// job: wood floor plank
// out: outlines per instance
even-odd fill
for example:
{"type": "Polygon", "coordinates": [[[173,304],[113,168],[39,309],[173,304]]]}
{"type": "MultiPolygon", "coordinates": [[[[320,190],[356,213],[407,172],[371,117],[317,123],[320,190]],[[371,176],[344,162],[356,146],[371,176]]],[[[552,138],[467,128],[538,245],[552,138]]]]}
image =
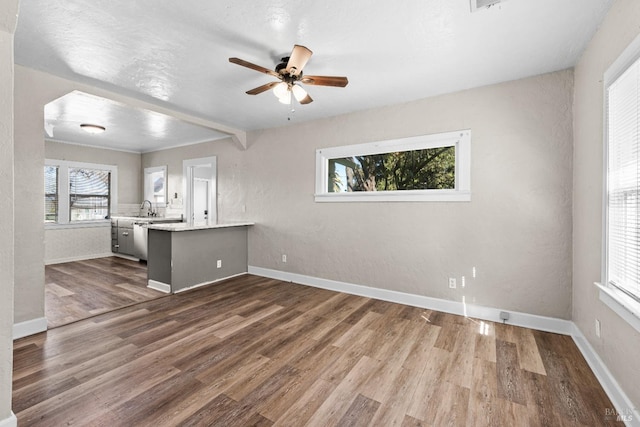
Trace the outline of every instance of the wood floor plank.
{"type": "Polygon", "coordinates": [[[282,415],[275,421],[274,426],[282,427],[297,426],[305,425],[315,412],[334,390],[336,386],[330,382],[319,378],[302,394],[298,400],[282,413],[282,415]]]}
{"type": "Polygon", "coordinates": [[[366,427],[370,425],[370,421],[374,416],[380,405],[380,402],[368,398],[360,394],[359,393],[347,411],[337,423],[337,426],[344,427],[366,427]]]}
{"type": "Polygon", "coordinates": [[[523,379],[523,374],[520,366],[516,344],[498,339],[496,341],[496,350],[497,364],[496,362],[498,397],[523,405],[526,405],[525,385],[523,379]]]}
{"type": "Polygon", "coordinates": [[[371,421],[371,425],[390,426],[401,426],[405,419],[408,407],[417,387],[419,378],[413,371],[402,368],[392,383],[387,389],[387,393],[381,400],[381,405],[371,421]]]}
{"type": "Polygon", "coordinates": [[[349,372],[308,421],[307,425],[311,427],[315,426],[322,427],[329,425],[337,425],[338,421],[343,417],[356,398],[358,389],[364,381],[366,381],[373,372],[377,363],[372,359],[366,356],[362,356],[349,372]]]}
{"type": "Polygon", "coordinates": [[[516,327],[517,340],[516,344],[518,353],[518,357],[521,369],[536,373],[543,375],[547,375],[535,340],[531,329],[516,327]]]}
{"type": "MultiPolygon", "coordinates": [[[[248,275],[178,294],[146,301],[53,329],[14,342],[13,408],[21,425],[127,425],[144,426],[205,425],[244,426],[350,425],[412,426],[470,425],[622,425],[602,417],[606,409],[613,407],[571,338],[325,290],[248,275]]],[[[144,267],[126,260],[101,259],[83,262],[77,269],[65,264],[51,269],[56,278],[68,277],[86,302],[69,302],[73,310],[94,310],[104,302],[138,298],[147,290],[123,286],[122,277],[131,276],[133,285],[144,282],[144,267]],[[90,297],[90,289],[114,291],[117,295],[90,297]],[[98,278],[94,284],[87,277],[88,273],[98,278]]],[[[48,293],[61,301],[66,291],[57,289],[48,293]]]]}

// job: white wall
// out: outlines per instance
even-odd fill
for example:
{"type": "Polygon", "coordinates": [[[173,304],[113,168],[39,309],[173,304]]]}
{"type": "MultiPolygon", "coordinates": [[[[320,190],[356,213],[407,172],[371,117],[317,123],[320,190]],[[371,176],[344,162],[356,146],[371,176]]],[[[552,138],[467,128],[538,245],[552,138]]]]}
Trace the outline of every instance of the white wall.
{"type": "Polygon", "coordinates": [[[640,403],[640,364],[637,359],[640,347],[640,334],[603,304],[598,297],[598,291],[593,283],[601,279],[603,163],[603,76],[605,71],[640,32],[640,3],[636,0],[618,0],[611,8],[600,28],[588,46],[575,70],[574,121],[574,199],[573,214],[574,218],[573,255],[573,319],[633,402],[640,403]],[[595,318],[601,320],[602,338],[595,337],[595,318]]]}
{"type": "Polygon", "coordinates": [[[459,301],[464,297],[468,303],[566,319],[571,316],[571,297],[572,71],[562,71],[531,78],[308,123],[250,133],[246,169],[248,178],[247,216],[258,224],[250,229],[250,265],[420,295],[459,301]],[[456,130],[471,128],[472,202],[465,203],[314,203],[315,149],[320,148],[456,130]],[[449,290],[446,278],[466,276],[466,289],[449,290]],[[287,254],[287,264],[281,263],[281,254],[287,254]]]}
{"type": "Polygon", "coordinates": [[[0,233],[3,243],[0,247],[0,405],[0,425],[16,425],[11,410],[12,380],[14,275],[14,206],[14,145],[13,114],[14,90],[13,34],[15,30],[18,1],[3,1],[0,5],[0,233]]]}

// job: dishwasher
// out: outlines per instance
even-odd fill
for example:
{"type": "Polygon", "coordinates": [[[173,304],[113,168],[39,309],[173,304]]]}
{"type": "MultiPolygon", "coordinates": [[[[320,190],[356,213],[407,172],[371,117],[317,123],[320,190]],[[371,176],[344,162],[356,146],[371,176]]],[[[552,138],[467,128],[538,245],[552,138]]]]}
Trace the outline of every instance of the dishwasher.
{"type": "Polygon", "coordinates": [[[134,245],[133,252],[133,256],[141,260],[147,261],[148,249],[148,222],[136,222],[133,226],[134,240],[133,238],[134,245]]]}

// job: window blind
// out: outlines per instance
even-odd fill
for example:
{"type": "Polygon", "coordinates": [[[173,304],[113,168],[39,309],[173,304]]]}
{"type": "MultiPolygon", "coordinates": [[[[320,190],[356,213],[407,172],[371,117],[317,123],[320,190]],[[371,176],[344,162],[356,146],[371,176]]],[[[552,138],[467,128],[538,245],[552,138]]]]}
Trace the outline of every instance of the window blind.
{"type": "Polygon", "coordinates": [[[45,166],[44,171],[45,202],[45,222],[57,222],[58,218],[58,202],[59,198],[58,189],[58,167],[54,166],[45,166]]]}
{"type": "Polygon", "coordinates": [[[608,159],[607,184],[607,279],[610,284],[622,290],[636,299],[640,300],[640,235],[639,199],[640,175],[640,125],[640,61],[637,61],[607,88],[607,129],[608,159]]]}
{"type": "Polygon", "coordinates": [[[110,175],[110,171],[81,168],[69,168],[69,183],[70,189],[69,193],[70,205],[70,221],[76,221],[103,219],[108,217],[109,211],[110,175]]]}

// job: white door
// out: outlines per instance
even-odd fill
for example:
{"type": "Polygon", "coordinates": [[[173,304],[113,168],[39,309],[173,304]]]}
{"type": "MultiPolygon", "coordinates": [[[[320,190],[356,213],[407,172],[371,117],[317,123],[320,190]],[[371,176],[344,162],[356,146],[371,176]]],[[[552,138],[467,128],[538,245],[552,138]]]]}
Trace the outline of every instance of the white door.
{"type": "Polygon", "coordinates": [[[209,184],[207,180],[199,179],[195,178],[194,181],[194,195],[193,199],[194,213],[194,222],[203,222],[207,220],[208,216],[208,212],[209,200],[208,201],[209,193],[209,184]]]}

